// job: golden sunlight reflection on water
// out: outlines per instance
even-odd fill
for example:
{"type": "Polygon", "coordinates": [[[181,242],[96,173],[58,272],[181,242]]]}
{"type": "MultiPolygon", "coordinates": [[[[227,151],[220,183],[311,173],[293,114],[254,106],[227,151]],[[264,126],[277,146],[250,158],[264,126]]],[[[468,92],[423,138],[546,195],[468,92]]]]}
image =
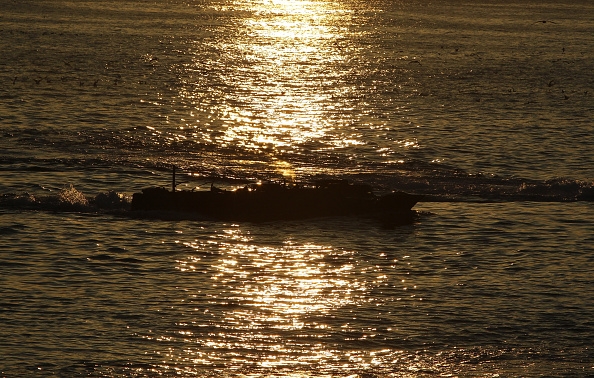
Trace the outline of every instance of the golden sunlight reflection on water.
{"type": "Polygon", "coordinates": [[[362,268],[357,262],[354,251],[342,250],[332,246],[312,243],[297,243],[288,238],[280,245],[263,245],[255,242],[250,235],[239,228],[230,228],[209,242],[197,241],[184,243],[197,253],[178,262],[177,267],[182,274],[190,274],[204,267],[199,256],[206,249],[216,251],[217,260],[210,263],[210,283],[202,285],[211,287],[206,295],[210,304],[209,310],[213,315],[212,319],[197,313],[197,322],[206,322],[200,326],[213,330],[198,340],[192,340],[196,335],[192,332],[181,331],[180,337],[188,339],[189,348],[182,352],[182,356],[169,356],[175,360],[180,360],[199,365],[213,365],[219,360],[232,361],[232,365],[265,368],[315,364],[325,365],[331,361],[360,359],[356,352],[350,357],[321,342],[329,337],[329,329],[336,332],[349,331],[349,324],[331,324],[327,320],[346,307],[355,307],[369,300],[369,290],[382,284],[386,277],[379,275],[373,280],[362,280],[361,270],[366,271],[371,267],[362,268]],[[193,347],[197,342],[201,347],[193,347]]]}
{"type": "Polygon", "coordinates": [[[279,153],[297,151],[304,146],[310,149],[320,148],[320,140],[325,148],[338,148],[361,143],[358,139],[344,138],[344,133],[338,131],[348,120],[348,115],[333,120],[330,112],[336,113],[337,102],[332,99],[338,95],[337,91],[344,91],[338,83],[344,79],[336,65],[344,65],[348,58],[345,49],[340,46],[348,36],[347,26],[352,13],[339,3],[323,1],[263,1],[249,2],[237,1],[235,6],[250,15],[238,19],[237,40],[217,44],[224,52],[223,57],[207,63],[199,61],[203,57],[196,55],[195,67],[208,63],[221,68],[219,78],[223,84],[214,96],[216,100],[199,102],[199,95],[186,88],[181,91],[180,96],[194,103],[200,114],[216,114],[213,119],[197,119],[199,134],[224,148],[230,146],[274,155],[279,153]]]}

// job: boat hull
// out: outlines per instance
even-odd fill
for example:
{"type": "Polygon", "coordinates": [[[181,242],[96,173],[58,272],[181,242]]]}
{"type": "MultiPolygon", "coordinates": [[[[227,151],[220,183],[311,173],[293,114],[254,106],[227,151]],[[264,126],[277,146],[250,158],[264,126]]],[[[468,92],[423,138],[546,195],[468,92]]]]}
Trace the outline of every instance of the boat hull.
{"type": "Polygon", "coordinates": [[[319,188],[311,187],[288,187],[277,185],[255,190],[245,189],[230,191],[213,188],[209,191],[169,191],[163,188],[144,189],[142,193],[134,193],[131,207],[131,211],[171,212],[197,214],[211,219],[237,221],[256,221],[295,220],[321,217],[344,216],[376,217],[382,219],[396,219],[410,213],[412,208],[422,197],[401,192],[395,192],[380,196],[375,195],[365,186],[352,186],[319,188]]]}

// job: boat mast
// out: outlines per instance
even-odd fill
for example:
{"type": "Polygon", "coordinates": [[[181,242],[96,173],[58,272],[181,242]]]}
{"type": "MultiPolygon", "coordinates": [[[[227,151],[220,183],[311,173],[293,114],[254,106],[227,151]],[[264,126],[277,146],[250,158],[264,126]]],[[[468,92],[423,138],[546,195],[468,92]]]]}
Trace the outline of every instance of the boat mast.
{"type": "Polygon", "coordinates": [[[176,190],[176,167],[177,166],[173,165],[172,176],[172,192],[175,192],[176,190]]]}

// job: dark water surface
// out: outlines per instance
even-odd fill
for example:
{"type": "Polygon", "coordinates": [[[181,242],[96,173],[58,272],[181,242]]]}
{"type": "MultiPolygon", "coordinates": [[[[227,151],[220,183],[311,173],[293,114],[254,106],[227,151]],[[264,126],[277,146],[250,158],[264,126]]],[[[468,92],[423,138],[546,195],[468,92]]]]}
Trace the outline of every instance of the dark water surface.
{"type": "Polygon", "coordinates": [[[594,5],[587,1],[536,2],[298,1],[29,1],[0,2],[0,370],[4,376],[430,377],[594,376],[594,281],[593,140],[594,5]],[[150,185],[167,185],[172,163],[182,170],[182,188],[206,187],[212,182],[230,188],[261,180],[305,180],[333,176],[373,185],[380,190],[397,189],[426,194],[415,224],[386,230],[369,220],[335,219],[264,224],[139,219],[125,215],[130,194],[150,185]]]}

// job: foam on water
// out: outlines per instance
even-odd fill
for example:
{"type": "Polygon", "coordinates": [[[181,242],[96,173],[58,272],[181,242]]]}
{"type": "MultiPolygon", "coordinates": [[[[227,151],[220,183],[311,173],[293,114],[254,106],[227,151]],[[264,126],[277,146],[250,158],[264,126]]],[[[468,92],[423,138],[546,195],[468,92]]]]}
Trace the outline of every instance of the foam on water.
{"type": "Polygon", "coordinates": [[[5,193],[0,196],[0,209],[23,210],[36,210],[58,212],[56,211],[71,212],[92,212],[114,210],[124,210],[129,208],[130,200],[127,196],[111,191],[104,193],[100,193],[92,198],[87,198],[85,195],[70,184],[62,189],[57,194],[49,195],[40,195],[36,196],[27,192],[19,194],[5,193]]]}

